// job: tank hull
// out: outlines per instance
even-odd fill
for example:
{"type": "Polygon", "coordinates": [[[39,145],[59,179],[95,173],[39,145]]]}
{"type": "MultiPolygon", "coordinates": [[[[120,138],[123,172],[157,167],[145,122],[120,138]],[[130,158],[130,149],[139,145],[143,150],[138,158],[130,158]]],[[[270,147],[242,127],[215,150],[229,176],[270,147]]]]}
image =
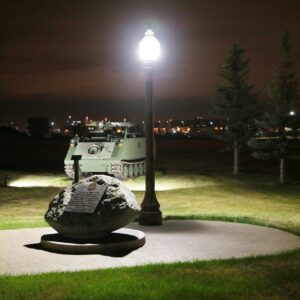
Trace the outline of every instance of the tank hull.
{"type": "Polygon", "coordinates": [[[122,180],[134,178],[145,174],[145,137],[132,137],[130,138],[126,138],[122,141],[84,142],[78,142],[74,145],[71,144],[64,161],[66,174],[73,179],[74,175],[72,155],[82,155],[79,164],[80,171],[83,177],[93,174],[105,174],[110,175],[122,180]]]}

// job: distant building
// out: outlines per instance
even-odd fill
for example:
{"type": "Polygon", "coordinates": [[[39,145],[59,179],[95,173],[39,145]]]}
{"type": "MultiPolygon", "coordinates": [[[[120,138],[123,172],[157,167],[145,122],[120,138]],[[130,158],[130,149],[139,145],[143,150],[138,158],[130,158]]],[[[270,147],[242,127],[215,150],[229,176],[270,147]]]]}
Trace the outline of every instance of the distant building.
{"type": "Polygon", "coordinates": [[[68,136],[75,136],[76,134],[81,135],[84,126],[84,122],[80,120],[72,120],[70,117],[72,116],[69,116],[64,127],[63,128],[63,135],[68,136]]]}

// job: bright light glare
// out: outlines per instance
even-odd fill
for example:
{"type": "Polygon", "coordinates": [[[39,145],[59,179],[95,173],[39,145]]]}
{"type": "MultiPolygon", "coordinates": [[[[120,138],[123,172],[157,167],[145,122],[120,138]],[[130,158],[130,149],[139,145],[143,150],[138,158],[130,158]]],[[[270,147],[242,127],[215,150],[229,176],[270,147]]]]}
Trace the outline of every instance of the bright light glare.
{"type": "MultiPolygon", "coordinates": [[[[183,179],[182,177],[178,178],[171,178],[169,179],[164,177],[162,178],[158,178],[156,179],[155,190],[158,191],[163,191],[180,189],[196,187],[198,183],[196,183],[192,181],[183,179]]],[[[145,184],[144,180],[139,180],[139,178],[132,180],[124,181],[123,184],[127,186],[130,190],[135,191],[145,191],[145,184]]]]}
{"type": "Polygon", "coordinates": [[[138,51],[139,56],[142,61],[147,63],[152,63],[158,60],[158,59],[160,55],[160,44],[158,40],[154,37],[154,33],[152,30],[148,29],[145,33],[145,37],[143,38],[139,44],[138,51]]]}
{"type": "Polygon", "coordinates": [[[289,115],[294,116],[295,114],[295,112],[293,111],[291,111],[290,110],[289,115]]]}
{"type": "Polygon", "coordinates": [[[41,181],[33,180],[16,180],[9,183],[9,186],[14,187],[35,187],[48,186],[44,183],[39,182],[41,181]]]}
{"type": "Polygon", "coordinates": [[[48,186],[57,187],[64,187],[70,184],[66,177],[62,176],[56,176],[36,175],[37,176],[31,175],[25,175],[17,179],[9,181],[9,186],[14,187],[50,187],[48,186]]]}

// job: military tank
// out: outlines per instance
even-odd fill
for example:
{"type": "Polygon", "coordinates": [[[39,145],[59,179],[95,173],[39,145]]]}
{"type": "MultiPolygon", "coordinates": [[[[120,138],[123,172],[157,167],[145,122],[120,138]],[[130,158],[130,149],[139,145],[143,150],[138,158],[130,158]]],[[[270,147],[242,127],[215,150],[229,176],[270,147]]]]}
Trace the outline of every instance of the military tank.
{"type": "Polygon", "coordinates": [[[81,176],[86,177],[95,174],[105,174],[113,176],[121,180],[125,180],[143,175],[145,172],[145,138],[142,127],[129,123],[108,122],[104,123],[99,122],[96,126],[86,124],[84,134],[81,136],[76,135],[71,139],[68,151],[64,161],[65,171],[70,178],[74,178],[74,172],[72,155],[81,155],[81,159],[79,165],[81,176]]]}

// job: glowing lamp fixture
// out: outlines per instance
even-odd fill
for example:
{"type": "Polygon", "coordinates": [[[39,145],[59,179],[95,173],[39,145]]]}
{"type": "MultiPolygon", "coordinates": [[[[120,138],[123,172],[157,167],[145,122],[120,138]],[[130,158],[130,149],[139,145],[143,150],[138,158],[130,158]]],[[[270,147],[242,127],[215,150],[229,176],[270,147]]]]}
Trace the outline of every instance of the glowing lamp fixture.
{"type": "Polygon", "coordinates": [[[148,29],[145,33],[145,37],[143,38],[139,44],[138,48],[138,52],[139,56],[142,61],[143,62],[147,64],[148,63],[150,64],[155,62],[159,59],[160,53],[160,44],[159,42],[154,35],[154,32],[150,29],[148,29]]]}

